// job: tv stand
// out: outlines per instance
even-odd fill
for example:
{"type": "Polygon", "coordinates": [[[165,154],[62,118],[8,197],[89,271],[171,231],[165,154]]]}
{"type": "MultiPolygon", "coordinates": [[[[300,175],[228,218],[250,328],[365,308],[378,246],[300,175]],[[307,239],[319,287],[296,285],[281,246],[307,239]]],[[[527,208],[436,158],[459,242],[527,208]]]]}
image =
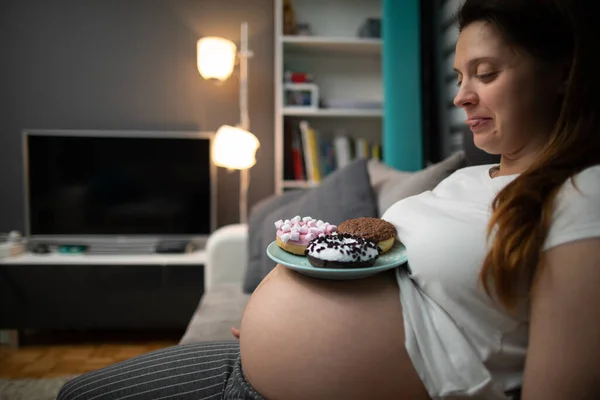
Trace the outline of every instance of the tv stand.
{"type": "Polygon", "coordinates": [[[155,252],[161,254],[179,254],[189,252],[193,245],[189,240],[162,240],[157,242],[155,249],[155,252]]]}
{"type": "Polygon", "coordinates": [[[45,254],[24,253],[18,256],[0,260],[0,329],[20,330],[25,329],[51,330],[74,329],[185,329],[203,294],[204,288],[204,273],[205,251],[200,250],[189,253],[179,254],[102,255],[49,253],[45,254]]]}
{"type": "Polygon", "coordinates": [[[46,248],[48,253],[61,253],[60,248],[71,246],[81,246],[85,247],[85,254],[93,256],[153,256],[157,254],[182,254],[193,253],[204,249],[207,241],[207,237],[196,237],[192,239],[138,239],[95,241],[89,241],[75,238],[59,240],[60,239],[44,240],[37,239],[30,241],[29,248],[31,252],[39,254],[45,252],[37,250],[40,248],[46,248]]]}

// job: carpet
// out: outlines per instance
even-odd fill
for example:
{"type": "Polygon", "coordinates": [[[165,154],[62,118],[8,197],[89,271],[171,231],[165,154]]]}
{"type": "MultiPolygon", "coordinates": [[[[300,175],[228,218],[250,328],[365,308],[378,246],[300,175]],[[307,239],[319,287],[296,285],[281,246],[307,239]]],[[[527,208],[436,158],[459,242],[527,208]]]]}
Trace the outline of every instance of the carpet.
{"type": "Polygon", "coordinates": [[[67,377],[38,379],[0,379],[0,400],[55,400],[58,393],[61,387],[75,376],[65,376],[67,377]]]}

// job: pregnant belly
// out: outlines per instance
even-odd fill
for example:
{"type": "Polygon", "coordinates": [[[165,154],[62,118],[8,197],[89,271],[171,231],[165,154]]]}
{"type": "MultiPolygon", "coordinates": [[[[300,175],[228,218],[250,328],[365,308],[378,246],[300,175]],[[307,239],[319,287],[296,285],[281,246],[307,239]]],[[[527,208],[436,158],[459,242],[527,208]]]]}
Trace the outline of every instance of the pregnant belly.
{"type": "Polygon", "coordinates": [[[309,278],[278,265],[263,281],[250,298],[242,319],[240,343],[243,369],[247,379],[256,390],[269,400],[324,399],[428,399],[426,392],[412,365],[404,346],[404,328],[398,288],[392,271],[365,279],[346,281],[332,281],[309,278]]]}

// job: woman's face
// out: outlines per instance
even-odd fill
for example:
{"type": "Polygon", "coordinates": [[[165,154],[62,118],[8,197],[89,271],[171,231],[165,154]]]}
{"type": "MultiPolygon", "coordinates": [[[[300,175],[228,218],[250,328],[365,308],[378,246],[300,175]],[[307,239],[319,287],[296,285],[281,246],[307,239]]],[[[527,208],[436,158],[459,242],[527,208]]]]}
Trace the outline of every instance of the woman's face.
{"type": "Polygon", "coordinates": [[[548,139],[558,112],[558,99],[562,76],[560,68],[547,66],[537,61],[529,54],[508,45],[494,26],[484,22],[475,22],[465,27],[461,33],[457,42],[454,68],[458,75],[459,92],[453,101],[455,105],[464,109],[467,115],[466,121],[474,135],[474,142],[477,147],[491,154],[501,154],[507,157],[516,157],[540,151],[548,139]]]}

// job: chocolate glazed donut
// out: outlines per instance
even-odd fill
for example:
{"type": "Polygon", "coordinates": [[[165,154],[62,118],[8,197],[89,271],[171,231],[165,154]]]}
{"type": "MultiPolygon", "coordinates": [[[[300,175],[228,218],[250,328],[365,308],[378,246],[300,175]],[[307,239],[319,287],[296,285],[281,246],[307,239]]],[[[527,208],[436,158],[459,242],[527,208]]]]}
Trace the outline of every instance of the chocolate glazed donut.
{"type": "Polygon", "coordinates": [[[376,242],[381,250],[381,253],[384,253],[391,249],[394,243],[397,233],[394,225],[380,218],[364,217],[344,221],[336,228],[339,233],[349,234],[361,237],[376,242]]]}
{"type": "Polygon", "coordinates": [[[305,253],[310,264],[316,268],[365,268],[373,266],[379,254],[379,249],[374,241],[347,234],[343,234],[333,233],[333,234],[316,238],[309,243],[305,253]]]}

